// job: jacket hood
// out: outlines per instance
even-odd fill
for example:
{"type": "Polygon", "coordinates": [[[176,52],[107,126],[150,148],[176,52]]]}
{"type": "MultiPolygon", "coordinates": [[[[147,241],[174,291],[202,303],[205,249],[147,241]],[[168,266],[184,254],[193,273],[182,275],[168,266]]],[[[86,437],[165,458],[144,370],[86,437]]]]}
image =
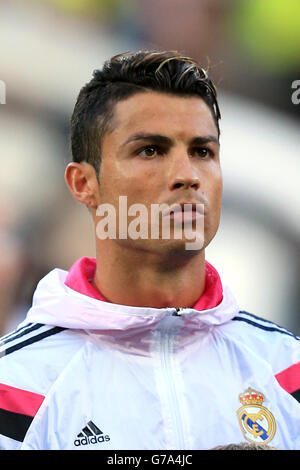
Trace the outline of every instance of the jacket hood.
{"type": "MultiPolygon", "coordinates": [[[[33,297],[33,303],[28,313],[25,321],[73,329],[92,330],[104,334],[116,334],[133,330],[142,330],[147,329],[162,321],[166,317],[177,313],[174,307],[158,308],[127,306],[108,302],[83,294],[69,287],[66,282],[69,272],[59,269],[54,269],[39,282],[33,297]]],[[[222,301],[214,307],[202,310],[198,309],[201,297],[194,308],[186,308],[180,309],[180,316],[184,318],[184,325],[195,330],[205,326],[222,324],[233,318],[240,311],[236,301],[229,288],[218,279],[222,289],[222,301]]],[[[212,273],[210,267],[217,273],[213,267],[207,263],[207,276],[212,273]]]]}

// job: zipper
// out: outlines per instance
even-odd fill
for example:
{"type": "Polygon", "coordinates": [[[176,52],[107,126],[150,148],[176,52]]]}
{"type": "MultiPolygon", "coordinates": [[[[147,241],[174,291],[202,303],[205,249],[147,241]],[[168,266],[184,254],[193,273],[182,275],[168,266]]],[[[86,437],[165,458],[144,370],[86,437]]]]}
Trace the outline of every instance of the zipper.
{"type": "MultiPolygon", "coordinates": [[[[168,401],[175,438],[175,445],[176,449],[185,450],[185,442],[183,428],[179,408],[179,403],[176,390],[174,374],[172,370],[172,359],[171,355],[173,352],[173,345],[172,345],[174,333],[171,333],[170,330],[174,330],[173,322],[171,321],[169,325],[167,325],[161,333],[160,351],[162,368],[165,387],[166,395],[168,397],[168,401]]],[[[176,309],[172,308],[171,316],[180,316],[183,309],[176,309]]]]}
{"type": "Polygon", "coordinates": [[[184,312],[185,308],[181,307],[182,308],[175,308],[175,311],[171,314],[174,316],[181,316],[184,312]]]}

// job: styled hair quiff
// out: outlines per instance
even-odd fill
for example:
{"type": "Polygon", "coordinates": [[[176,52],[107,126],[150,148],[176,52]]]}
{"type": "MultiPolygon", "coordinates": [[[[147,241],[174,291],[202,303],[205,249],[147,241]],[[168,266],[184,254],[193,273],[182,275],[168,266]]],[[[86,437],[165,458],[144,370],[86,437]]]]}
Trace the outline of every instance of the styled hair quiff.
{"type": "Polygon", "coordinates": [[[94,70],[92,79],[80,90],[71,119],[71,149],[73,161],[77,162],[86,161],[95,167],[97,176],[99,175],[101,160],[101,142],[104,134],[111,129],[114,107],[117,102],[138,93],[154,91],[184,96],[200,96],[210,108],[219,134],[220,109],[218,105],[216,88],[204,69],[194,60],[188,57],[181,56],[178,52],[170,51],[163,52],[151,51],[139,51],[119,54],[106,61],[101,69],[94,70]]]}

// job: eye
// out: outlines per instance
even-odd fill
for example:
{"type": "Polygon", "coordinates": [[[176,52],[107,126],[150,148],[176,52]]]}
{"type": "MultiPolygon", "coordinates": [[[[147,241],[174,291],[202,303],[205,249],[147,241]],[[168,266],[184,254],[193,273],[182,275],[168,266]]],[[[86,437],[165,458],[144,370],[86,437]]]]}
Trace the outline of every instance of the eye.
{"type": "Polygon", "coordinates": [[[152,158],[156,156],[159,152],[158,153],[158,148],[155,146],[149,146],[145,147],[141,148],[143,149],[138,150],[137,154],[141,156],[141,157],[148,158],[152,158]]]}
{"type": "Polygon", "coordinates": [[[213,156],[213,152],[208,148],[204,147],[197,147],[193,149],[192,150],[192,156],[197,156],[201,158],[208,158],[213,156]]]}

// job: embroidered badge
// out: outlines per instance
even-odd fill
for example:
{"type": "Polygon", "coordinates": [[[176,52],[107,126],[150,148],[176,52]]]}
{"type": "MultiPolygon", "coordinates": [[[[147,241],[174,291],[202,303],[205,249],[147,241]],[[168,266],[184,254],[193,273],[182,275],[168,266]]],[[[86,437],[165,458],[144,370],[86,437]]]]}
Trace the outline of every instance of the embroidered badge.
{"type": "Polygon", "coordinates": [[[276,428],[275,420],[271,412],[267,408],[261,405],[265,399],[264,395],[260,392],[254,390],[249,387],[247,390],[239,395],[239,399],[243,406],[237,411],[239,422],[245,437],[248,441],[258,443],[268,443],[274,436],[276,428]]]}

